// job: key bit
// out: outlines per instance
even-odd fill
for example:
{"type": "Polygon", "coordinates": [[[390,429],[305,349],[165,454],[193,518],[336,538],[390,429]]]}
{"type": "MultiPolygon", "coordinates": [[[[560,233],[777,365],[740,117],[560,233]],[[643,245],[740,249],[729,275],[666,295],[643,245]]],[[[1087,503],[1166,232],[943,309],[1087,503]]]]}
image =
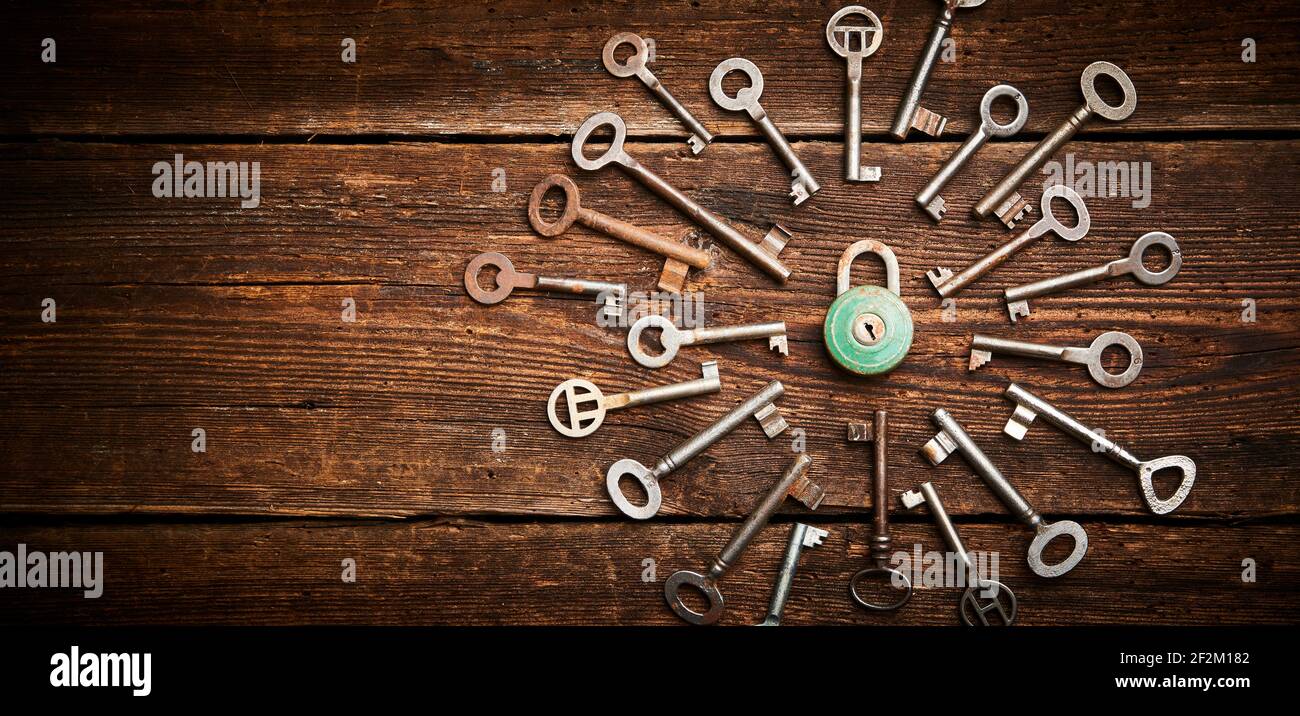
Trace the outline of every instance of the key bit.
{"type": "Polygon", "coordinates": [[[968,371],[974,371],[991,361],[992,355],[991,351],[983,350],[978,350],[972,349],[970,352],[968,371]]]}
{"type": "Polygon", "coordinates": [[[694,134],[692,134],[688,137],[687,142],[691,149],[693,155],[697,155],[701,153],[707,145],[700,137],[694,134]]]}
{"type": "Polygon", "coordinates": [[[809,526],[805,532],[802,545],[806,548],[815,547],[823,544],[824,539],[829,536],[829,532],[822,529],[809,526]]]}
{"type": "Polygon", "coordinates": [[[1030,313],[1029,305],[1026,299],[1021,301],[1009,302],[1007,308],[1010,319],[1013,323],[1020,317],[1027,317],[1030,313]]]}
{"type": "Polygon", "coordinates": [[[935,196],[924,208],[928,215],[936,221],[941,221],[946,212],[946,204],[944,200],[941,196],[935,196]]]}
{"type": "Polygon", "coordinates": [[[921,492],[914,490],[904,491],[900,496],[900,499],[906,509],[913,509],[925,502],[925,497],[921,492]]]}
{"type": "Polygon", "coordinates": [[[943,267],[937,267],[927,272],[926,276],[934,288],[938,288],[951,279],[954,274],[950,269],[943,267]]]}
{"type": "Polygon", "coordinates": [[[1008,229],[1014,229],[1017,223],[1027,216],[1033,216],[1033,207],[1018,192],[1014,192],[1011,196],[1001,202],[995,210],[997,216],[1008,229]]]}
{"type": "Polygon", "coordinates": [[[1004,428],[1004,433],[1018,441],[1024,438],[1030,426],[1037,416],[1033,410],[1023,405],[1017,405],[1012,415],[1008,420],[1004,428]]]}
{"type": "Polygon", "coordinates": [[[667,258],[664,263],[657,285],[660,290],[670,293],[681,293],[690,267],[689,265],[675,259],[667,258]]]}
{"type": "Polygon", "coordinates": [[[941,431],[921,448],[922,455],[933,465],[939,465],[958,449],[957,443],[945,432],[941,431]]]}
{"type": "Polygon", "coordinates": [[[768,403],[757,410],[754,414],[754,416],[762,428],[765,434],[769,439],[784,432],[789,426],[779,411],[778,407],[773,403],[768,403]]]}
{"type": "Polygon", "coordinates": [[[788,340],[786,335],[781,335],[779,336],[773,336],[769,337],[769,350],[777,350],[784,356],[788,356],[788,340]]]}
{"type": "Polygon", "coordinates": [[[760,248],[770,255],[774,258],[777,258],[792,237],[792,233],[782,225],[778,224],[773,225],[760,244],[760,248]]]}
{"type": "MultiPolygon", "coordinates": [[[[799,477],[790,488],[789,495],[809,509],[816,510],[824,498],[824,489],[812,481],[804,474],[799,477]]],[[[821,539],[826,536],[827,532],[820,530],[814,530],[821,535],[810,535],[805,540],[805,546],[812,546],[821,543],[821,539]],[[815,540],[809,543],[809,539],[815,540]]]]}
{"type": "Polygon", "coordinates": [[[917,107],[912,119],[911,128],[915,129],[932,137],[939,137],[942,133],[946,126],[947,118],[922,107],[917,107]]]}

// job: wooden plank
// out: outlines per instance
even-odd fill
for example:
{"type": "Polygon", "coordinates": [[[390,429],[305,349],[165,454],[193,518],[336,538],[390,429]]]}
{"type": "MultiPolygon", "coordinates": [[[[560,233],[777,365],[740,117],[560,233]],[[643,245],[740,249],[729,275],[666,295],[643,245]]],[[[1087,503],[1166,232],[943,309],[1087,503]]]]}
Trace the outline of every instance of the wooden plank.
{"type": "MultiPolygon", "coordinates": [[[[733,528],[733,524],[499,523],[453,521],[398,524],[317,523],[182,525],[74,525],[0,528],[0,549],[13,552],[21,542],[30,550],[103,552],[103,592],[93,600],[72,589],[0,589],[0,623],[187,624],[447,624],[470,625],[515,624],[682,624],[664,603],[662,583],[674,570],[702,570],[733,528]],[[342,582],[343,559],[356,560],[356,583],[342,582]]],[[[1088,522],[1089,552],[1078,567],[1063,578],[1048,580],[1029,574],[1023,558],[1030,534],[1016,524],[964,524],[959,527],[970,550],[997,552],[998,576],[1019,598],[1018,622],[1024,625],[1141,624],[1294,624],[1300,600],[1300,572],[1293,557],[1300,526],[1271,524],[1205,527],[1161,524],[1122,525],[1088,522]],[[1244,559],[1254,560],[1255,582],[1242,581],[1244,559]]],[[[919,585],[911,602],[898,612],[868,614],[849,602],[848,577],[869,563],[869,529],[857,524],[827,523],[831,535],[821,547],[805,551],[785,615],[786,624],[901,625],[955,625],[959,588],[919,585]]],[[[762,532],[720,586],[728,605],[721,624],[746,625],[762,620],[790,526],[775,523],[762,532]]],[[[934,527],[922,516],[894,527],[897,550],[942,551],[934,527]]]]}
{"type": "MultiPolygon", "coordinates": [[[[1228,142],[1187,144],[1085,143],[1080,150],[1096,160],[1150,159],[1155,167],[1152,208],[1137,212],[1125,198],[1092,198],[1093,237],[1074,245],[1037,245],[959,299],[957,322],[949,322],[920,276],[939,262],[959,268],[1006,237],[989,223],[977,226],[957,209],[942,227],[925,227],[901,185],[855,190],[832,186],[793,216],[779,191],[756,196],[743,178],[760,171],[774,185],[782,180],[764,146],[729,146],[731,177],[660,145],[635,148],[721,212],[754,225],[773,215],[797,231],[788,256],[796,275],[784,289],[706,240],[718,263],[697,280],[709,325],[783,319],[790,325],[792,355],[785,360],[752,343],[693,349],[663,372],[643,371],[627,359],[621,333],[592,326],[593,306],[585,301],[520,295],[496,307],[473,305],[459,284],[463,266],[480,249],[505,249],[523,270],[637,280],[648,289],[657,270],[647,255],[584,231],[556,241],[531,236],[522,207],[532,180],[562,163],[556,146],[249,147],[287,183],[267,193],[265,212],[233,210],[231,200],[156,200],[148,195],[148,166],[173,150],[130,146],[11,146],[4,149],[16,171],[0,173],[0,196],[6,196],[0,312],[1,399],[15,429],[0,436],[5,473],[0,503],[8,511],[376,515],[475,514],[611,515],[600,477],[616,456],[650,460],[772,378],[789,384],[786,408],[825,472],[831,511],[864,509],[866,450],[843,442],[843,423],[879,406],[895,413],[894,483],[899,490],[932,475],[951,476],[954,513],[998,513],[986,490],[958,464],[930,472],[913,452],[928,436],[927,413],[942,404],[964,419],[1001,465],[1046,512],[1143,515],[1131,476],[1042,425],[1023,447],[997,435],[1008,404],[998,396],[1008,378],[1021,381],[1143,454],[1188,453],[1201,463],[1202,480],[1178,516],[1294,513],[1300,500],[1289,474],[1297,456],[1296,415],[1270,407],[1296,397],[1297,330],[1296,187],[1286,173],[1296,142],[1228,142]],[[918,334],[908,363],[883,381],[852,380],[831,367],[820,344],[820,325],[833,289],[832,266],[848,240],[881,237],[898,251],[918,334]],[[583,374],[610,391],[690,378],[697,360],[720,358],[727,390],[720,396],[612,415],[598,435],[576,444],[550,431],[541,408],[559,379],[583,374]],[[1074,367],[1003,358],[975,375],[962,371],[970,333],[977,331],[1076,343],[1113,328],[1135,334],[1148,354],[1143,376],[1124,391],[1101,391],[1074,367]],[[1032,316],[1014,329],[1007,324],[996,288],[1115,259],[1141,233],[1159,226],[1177,235],[1187,262],[1175,282],[1156,289],[1121,280],[1036,302],[1032,316]],[[517,156],[508,193],[487,192],[489,166],[517,156]],[[453,190],[456,179],[428,167],[461,166],[484,180],[479,189],[453,190]],[[188,452],[194,427],[209,431],[210,453],[188,452]],[[41,299],[58,300],[58,323],[40,322],[41,299]],[[509,450],[492,453],[492,429],[507,430],[509,450]],[[340,302],[357,300],[358,322],[341,321],[340,302]],[[1257,322],[1242,322],[1242,299],[1257,301],[1257,322]]],[[[768,445],[747,428],[666,482],[666,514],[741,514],[791,448],[787,437],[768,445]]],[[[682,221],[616,173],[590,181],[590,204],[668,233],[682,221]]],[[[941,146],[896,147],[917,161],[894,163],[916,183],[942,159],[941,146]]],[[[947,193],[956,208],[977,195],[978,180],[963,175],[947,193]]],[[[834,145],[811,143],[800,148],[822,166],[839,161],[834,145]]],[[[229,157],[229,149],[179,147],[189,155],[229,157]]],[[[1011,147],[993,146],[990,163],[1015,161],[1011,147]]],[[[865,266],[856,280],[880,274],[865,266]]]]}
{"type": "MultiPolygon", "coordinates": [[[[790,135],[839,135],[842,126],[843,62],[825,46],[824,25],[835,7],[787,0],[741,8],[725,3],[556,4],[533,0],[508,4],[391,2],[381,5],[353,0],[322,5],[281,2],[194,7],[188,4],[125,7],[88,2],[23,7],[0,26],[0,133],[83,134],[355,135],[360,134],[508,136],[569,133],[593,110],[618,108],[638,135],[685,136],[681,127],[635,80],[610,77],[599,61],[602,44],[617,31],[634,30],[656,40],[655,73],[706,125],[721,135],[757,136],[746,116],[722,113],[707,96],[707,78],[720,59],[738,54],[754,61],[765,74],[764,106],[790,135]],[[343,37],[357,41],[357,62],[341,62],[343,37]],[[43,39],[56,40],[57,63],[40,61],[43,39]]],[[[1078,79],[1083,67],[1096,60],[1114,61],[1130,73],[1140,98],[1137,114],[1117,126],[1090,126],[1086,132],[1143,132],[1169,130],[1295,130],[1300,81],[1293,40],[1300,31],[1300,15],[1290,0],[1227,4],[1213,1],[1127,3],[1121,12],[1106,4],[1025,0],[962,11],[954,24],[955,62],[938,66],[925,96],[925,105],[950,116],[952,132],[969,132],[980,97],[996,81],[1010,81],[1027,94],[1032,110],[1027,132],[1048,132],[1081,102],[1078,79]],[[1243,41],[1255,41],[1256,62],[1243,63],[1243,41]]],[[[882,48],[866,63],[865,132],[884,135],[938,9],[935,1],[876,4],[887,34],[882,48]]]]}

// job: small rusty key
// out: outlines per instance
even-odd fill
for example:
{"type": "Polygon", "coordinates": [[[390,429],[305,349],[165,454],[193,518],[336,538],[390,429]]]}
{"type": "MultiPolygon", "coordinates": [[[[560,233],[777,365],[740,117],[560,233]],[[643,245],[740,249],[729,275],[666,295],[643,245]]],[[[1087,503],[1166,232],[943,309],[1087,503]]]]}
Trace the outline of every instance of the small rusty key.
{"type": "MultiPolygon", "coordinates": [[[[665,581],[664,592],[667,603],[679,617],[693,624],[704,625],[715,623],[722,614],[724,606],[723,598],[716,584],[739,560],[745,550],[788,496],[799,497],[798,493],[806,491],[810,482],[805,474],[813,460],[806,454],[799,454],[773,488],[762,498],[748,517],[733,533],[728,542],[713,560],[707,575],[685,570],[674,573],[665,581]],[[679,593],[682,585],[690,585],[700,590],[709,602],[709,608],[703,613],[694,611],[683,601],[679,593]]],[[[814,510],[820,499],[809,508],[814,510]]],[[[821,489],[813,485],[819,495],[821,489]]]]}
{"type": "Polygon", "coordinates": [[[693,154],[699,154],[713,140],[713,136],[663,85],[647,66],[650,61],[649,45],[638,35],[630,32],[623,32],[615,35],[607,42],[602,51],[602,61],[607,70],[616,77],[624,78],[635,75],[665,106],[669,108],[692,133],[687,140],[693,154]],[[635,51],[624,63],[618,63],[615,53],[618,47],[624,44],[631,45],[635,51]]]}
{"type": "Polygon", "coordinates": [[[467,293],[477,302],[488,305],[499,303],[509,296],[515,288],[534,289],[593,295],[603,302],[602,316],[621,325],[628,291],[627,285],[587,280],[551,278],[528,273],[517,272],[508,257],[496,252],[487,252],[477,256],[468,263],[464,276],[464,283],[467,293]],[[496,287],[491,290],[485,290],[478,284],[478,276],[485,267],[497,268],[496,287]]]}
{"type": "Polygon", "coordinates": [[[896,139],[903,140],[913,128],[931,136],[940,136],[948,121],[945,117],[920,106],[920,99],[930,76],[942,50],[957,9],[982,5],[986,0],[942,0],[943,7],[935,21],[927,43],[914,68],[912,78],[901,100],[891,133],[896,139]]]}
{"type": "Polygon", "coordinates": [[[889,566],[891,554],[891,539],[888,522],[888,509],[889,495],[887,473],[887,413],[883,410],[875,410],[873,424],[861,423],[848,423],[847,428],[847,439],[851,442],[872,442],[874,447],[874,468],[872,486],[874,521],[871,543],[871,557],[876,566],[858,571],[850,580],[850,594],[854,601],[864,608],[883,611],[895,610],[904,605],[912,596],[913,588],[909,578],[901,571],[889,566]],[[881,604],[869,601],[859,594],[858,583],[867,578],[882,578],[893,588],[902,592],[896,601],[881,604]]]}
{"type": "Polygon", "coordinates": [[[710,265],[710,257],[707,252],[661,236],[645,229],[582,206],[578,187],[570,178],[561,174],[551,174],[533,188],[528,205],[529,221],[536,232],[545,237],[555,237],[565,232],[576,222],[601,233],[666,257],[665,264],[658,283],[659,289],[673,293],[680,293],[689,267],[704,269],[710,265]],[[541,215],[541,204],[547,192],[553,188],[560,188],[565,196],[565,207],[559,219],[548,223],[541,215]]]}

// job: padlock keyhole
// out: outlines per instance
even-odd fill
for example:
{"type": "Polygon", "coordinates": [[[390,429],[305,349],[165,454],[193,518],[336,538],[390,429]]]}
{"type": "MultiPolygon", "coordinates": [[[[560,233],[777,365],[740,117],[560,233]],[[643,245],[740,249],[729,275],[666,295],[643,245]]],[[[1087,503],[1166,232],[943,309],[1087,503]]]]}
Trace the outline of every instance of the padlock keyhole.
{"type": "Polygon", "coordinates": [[[886,331],[885,323],[880,317],[872,313],[866,313],[859,316],[854,325],[853,334],[855,340],[860,344],[866,346],[875,345],[884,339],[886,331]]]}

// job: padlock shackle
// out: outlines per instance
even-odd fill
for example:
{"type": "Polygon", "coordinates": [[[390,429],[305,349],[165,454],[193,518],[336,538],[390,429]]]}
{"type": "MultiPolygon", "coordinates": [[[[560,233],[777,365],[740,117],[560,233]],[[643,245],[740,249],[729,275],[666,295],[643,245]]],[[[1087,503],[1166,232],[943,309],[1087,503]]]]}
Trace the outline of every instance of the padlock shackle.
{"type": "Polygon", "coordinates": [[[858,241],[849,246],[842,255],[838,264],[836,285],[837,295],[841,295],[849,290],[850,273],[853,261],[863,253],[873,253],[880,257],[885,265],[886,271],[886,289],[897,295],[901,296],[898,262],[895,255],[889,247],[879,241],[867,239],[858,241]]]}

